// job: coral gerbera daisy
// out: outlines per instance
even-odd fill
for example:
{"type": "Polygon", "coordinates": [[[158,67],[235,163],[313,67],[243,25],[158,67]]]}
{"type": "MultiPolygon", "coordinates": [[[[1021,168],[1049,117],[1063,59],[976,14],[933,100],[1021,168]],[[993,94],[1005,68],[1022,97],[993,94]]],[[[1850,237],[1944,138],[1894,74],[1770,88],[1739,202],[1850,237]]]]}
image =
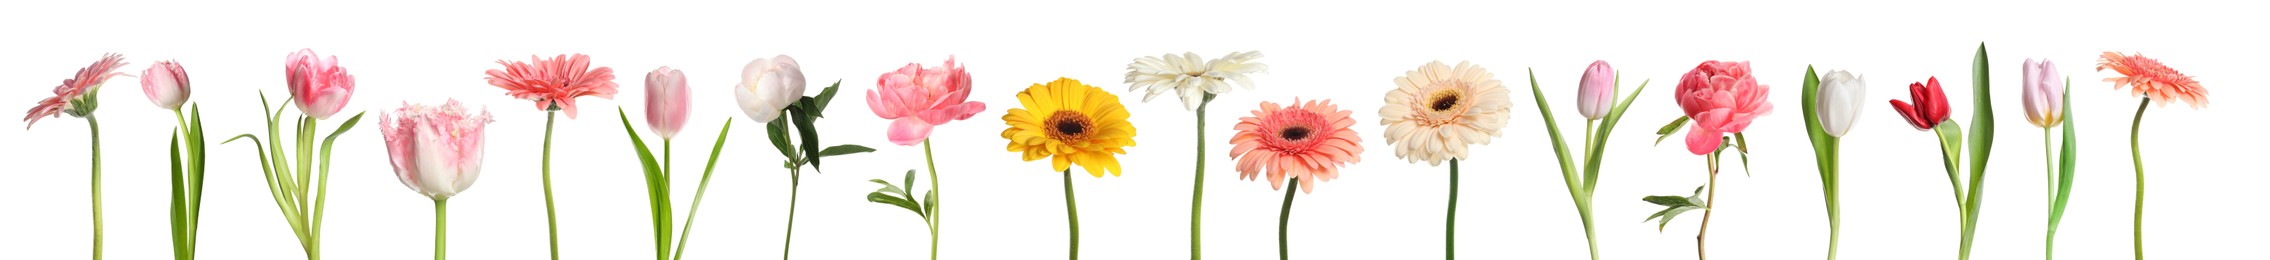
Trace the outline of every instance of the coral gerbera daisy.
{"type": "Polygon", "coordinates": [[[75,117],[85,117],[94,107],[94,103],[88,95],[96,91],[99,86],[113,76],[123,75],[123,72],[113,72],[127,64],[119,54],[112,53],[106,55],[100,60],[78,71],[73,78],[65,79],[62,84],[52,89],[55,96],[44,99],[28,111],[25,119],[27,128],[41,119],[49,117],[57,117],[61,114],[69,114],[75,117]]]}
{"type": "Polygon", "coordinates": [[[536,101],[536,108],[548,111],[561,110],[572,119],[576,116],[575,97],[592,96],[611,99],[618,91],[611,68],[605,67],[590,68],[589,56],[581,54],[570,55],[559,55],[549,60],[531,56],[532,62],[508,62],[500,59],[498,63],[505,66],[504,70],[493,69],[486,71],[488,83],[507,90],[509,96],[536,101]]]}
{"type": "Polygon", "coordinates": [[[1017,95],[1023,107],[1010,109],[1002,118],[1009,127],[1000,134],[1009,141],[1007,151],[1022,152],[1022,160],[1029,161],[1051,158],[1054,171],[1067,171],[1072,164],[1081,165],[1091,176],[1100,177],[1107,173],[1117,177],[1121,172],[1121,166],[1114,154],[1126,154],[1124,147],[1135,145],[1136,128],[1127,120],[1130,116],[1116,95],[1073,79],[1060,78],[1052,82],[1032,85],[1017,95]]]}
{"type": "Polygon", "coordinates": [[[1387,126],[1384,137],[1390,145],[1394,145],[1396,155],[1411,162],[1426,161],[1431,165],[1438,165],[1444,160],[1466,158],[1469,144],[1488,144],[1492,137],[1499,136],[1510,114],[1510,92],[1484,68],[1463,61],[1454,68],[1436,60],[1395,79],[1398,89],[1390,91],[1385,98],[1385,105],[1380,110],[1381,124],[1387,126]]]}
{"type": "Polygon", "coordinates": [[[1204,96],[1232,91],[1229,82],[1233,81],[1242,88],[1251,89],[1255,86],[1246,74],[1267,72],[1266,64],[1251,61],[1263,57],[1259,51],[1231,52],[1220,59],[1206,60],[1191,52],[1179,56],[1171,54],[1138,58],[1128,65],[1125,82],[1130,84],[1130,91],[1149,87],[1142,100],[1147,102],[1163,93],[1174,91],[1188,110],[1195,110],[1207,100],[1204,96]]]}
{"type": "Polygon", "coordinates": [[[1298,180],[1302,192],[1312,192],[1315,182],[1331,180],[1337,178],[1337,168],[1346,164],[1360,161],[1361,148],[1359,135],[1348,127],[1356,123],[1350,116],[1353,112],[1340,109],[1326,100],[1312,100],[1304,103],[1296,99],[1289,108],[1272,102],[1262,102],[1260,110],[1253,111],[1252,117],[1242,117],[1234,128],[1239,131],[1230,141],[1234,146],[1230,152],[1231,157],[1239,160],[1237,168],[1241,179],[1252,179],[1265,170],[1273,189],[1281,189],[1287,177],[1298,180]]]}
{"type": "Polygon", "coordinates": [[[2165,106],[2168,102],[2183,101],[2195,109],[2208,104],[2207,90],[2193,78],[2167,66],[2154,59],[2145,57],[2140,54],[2126,55],[2114,52],[2103,52],[2096,70],[2101,71],[2109,68],[2124,76],[2108,78],[2103,81],[2114,83],[2115,88],[2132,87],[2132,94],[2162,101],[2161,106],[2165,106]]]}

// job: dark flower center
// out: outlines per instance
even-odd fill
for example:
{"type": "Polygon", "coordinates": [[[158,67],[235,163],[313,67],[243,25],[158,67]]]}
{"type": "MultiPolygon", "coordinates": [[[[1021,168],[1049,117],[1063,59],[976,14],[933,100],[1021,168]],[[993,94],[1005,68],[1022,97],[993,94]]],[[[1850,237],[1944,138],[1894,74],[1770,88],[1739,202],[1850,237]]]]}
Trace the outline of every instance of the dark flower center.
{"type": "Polygon", "coordinates": [[[1438,94],[1430,103],[1430,108],[1435,111],[1447,111],[1457,106],[1459,101],[1459,95],[1453,94],[1438,94]]]}
{"type": "Polygon", "coordinates": [[[1044,123],[1046,126],[1050,127],[1049,132],[1054,139],[1070,141],[1080,138],[1091,132],[1089,131],[1093,124],[1087,117],[1080,113],[1068,110],[1054,112],[1044,123]]]}
{"type": "Polygon", "coordinates": [[[1291,127],[1280,130],[1280,137],[1285,140],[1290,141],[1299,141],[1309,137],[1312,132],[1312,130],[1306,127],[1296,126],[1295,127],[1291,127]]]}

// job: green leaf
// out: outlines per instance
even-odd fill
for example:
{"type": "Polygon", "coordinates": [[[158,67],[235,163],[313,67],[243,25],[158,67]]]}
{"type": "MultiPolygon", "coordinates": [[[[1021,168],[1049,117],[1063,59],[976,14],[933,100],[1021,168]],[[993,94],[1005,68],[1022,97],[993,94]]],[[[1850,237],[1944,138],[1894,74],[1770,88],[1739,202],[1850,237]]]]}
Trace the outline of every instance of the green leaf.
{"type": "Polygon", "coordinates": [[[877,151],[875,149],[858,145],[847,144],[828,147],[819,152],[820,156],[825,157],[877,151]]]}
{"type": "Polygon", "coordinates": [[[644,173],[642,176],[649,205],[649,211],[652,231],[656,238],[658,250],[668,247],[670,232],[674,225],[672,224],[674,211],[669,209],[672,201],[668,198],[669,192],[669,183],[665,180],[662,167],[652,154],[627,118],[627,114],[622,108],[618,107],[618,116],[644,173]]]}
{"type": "Polygon", "coordinates": [[[839,80],[824,89],[816,96],[812,98],[811,108],[814,110],[813,114],[816,116],[820,115],[828,106],[836,94],[840,85],[841,81],[839,80]]]}
{"type": "Polygon", "coordinates": [[[931,216],[935,216],[936,210],[938,206],[937,201],[938,198],[934,190],[925,191],[925,196],[920,204],[923,206],[924,215],[926,219],[931,216]]]}
{"type": "Polygon", "coordinates": [[[793,160],[798,157],[788,137],[787,132],[788,125],[786,117],[776,117],[775,119],[766,123],[766,130],[771,144],[786,158],[793,160]]]}
{"type": "Polygon", "coordinates": [[[1971,155],[1969,187],[1970,192],[1964,199],[1965,213],[1959,252],[1966,255],[1970,250],[1977,225],[1980,207],[1983,200],[1983,185],[1995,131],[1990,92],[1990,84],[1989,61],[1985,44],[1981,43],[1975,55],[1973,69],[1974,97],[1974,114],[1968,150],[1971,155]]]}
{"type": "Polygon", "coordinates": [[[871,179],[870,182],[877,183],[885,186],[874,192],[879,192],[903,196],[908,196],[908,193],[897,185],[888,182],[882,179],[871,179]]]}
{"type": "MultiPolygon", "coordinates": [[[[1596,137],[1592,144],[1588,144],[1590,153],[1585,156],[1587,159],[1584,170],[1584,190],[1587,194],[1585,200],[1585,204],[1589,205],[1591,199],[1589,194],[1595,189],[1606,149],[1608,136],[1619,123],[1621,118],[1628,107],[1636,100],[1638,95],[1643,92],[1651,80],[1644,80],[1637,88],[1610,111],[1603,119],[1595,134],[1596,137]]],[[[1620,84],[1620,73],[1617,77],[1618,84],[1620,84]]]]}
{"type": "MultiPolygon", "coordinates": [[[[2063,121],[2062,132],[2062,147],[2058,160],[2059,165],[2057,182],[2058,188],[2052,204],[2052,210],[2049,221],[2050,232],[2053,232],[2060,222],[2067,205],[2072,186],[2072,180],[2075,175],[2075,166],[2077,162],[2077,139],[2075,135],[2075,124],[2074,117],[2070,108],[2073,102],[2069,91],[2064,94],[2061,111],[2063,121]]],[[[2070,82],[2068,78],[2066,86],[2070,90],[2070,82]]]]}
{"type": "MultiPolygon", "coordinates": [[[[915,174],[915,170],[911,169],[905,173],[903,179],[904,179],[903,183],[910,189],[914,184],[915,174]]],[[[907,195],[911,198],[911,193],[902,193],[902,195],[907,195]]]]}
{"type": "Polygon", "coordinates": [[[821,156],[816,127],[813,122],[815,118],[802,109],[792,108],[788,110],[792,121],[800,137],[800,141],[799,146],[804,156],[804,162],[811,165],[815,173],[822,172],[820,165],[820,160],[821,156]]]}
{"type": "Polygon", "coordinates": [[[1699,186],[1696,191],[1695,195],[1685,197],[1662,195],[1644,197],[1643,201],[1666,207],[1665,209],[1651,214],[1645,221],[1656,220],[1661,219],[1658,222],[1659,233],[1676,215],[1689,211],[1699,209],[1708,209],[1704,206],[1705,202],[1699,198],[1700,192],[1703,188],[1699,186]]]}
{"type": "Polygon", "coordinates": [[[1680,117],[1665,125],[1658,129],[1656,133],[1659,136],[1655,143],[1656,145],[1660,145],[1661,142],[1679,131],[1679,129],[1691,120],[1685,116],[1680,116],[1680,117]]]}
{"type": "Polygon", "coordinates": [[[1572,197],[1577,196],[1579,190],[1583,184],[1578,178],[1576,169],[1556,121],[1553,117],[1549,103],[1538,85],[1533,69],[1529,69],[1529,79],[1536,104],[1547,131],[1551,146],[1561,169],[1565,184],[1572,192],[1572,197]]]}
{"type": "Polygon", "coordinates": [[[881,192],[871,192],[866,196],[867,200],[871,202],[885,204],[899,207],[910,211],[921,217],[928,218],[921,210],[921,208],[908,199],[891,195],[881,192]]]}
{"type": "Polygon", "coordinates": [[[1746,144],[1746,139],[1743,133],[1735,133],[1733,139],[1738,152],[1738,156],[1743,164],[1746,178],[1751,175],[1749,161],[1747,155],[1749,153],[1746,144]]]}

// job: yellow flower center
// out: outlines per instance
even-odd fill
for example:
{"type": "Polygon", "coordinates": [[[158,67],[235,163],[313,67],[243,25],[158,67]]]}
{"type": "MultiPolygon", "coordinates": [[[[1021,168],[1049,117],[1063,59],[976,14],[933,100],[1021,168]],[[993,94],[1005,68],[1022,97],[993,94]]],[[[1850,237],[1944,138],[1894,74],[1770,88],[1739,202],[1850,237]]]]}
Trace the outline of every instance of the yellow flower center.
{"type": "Polygon", "coordinates": [[[1441,112],[1449,111],[1454,108],[1458,107],[1462,94],[1454,89],[1444,89],[1430,94],[1428,100],[1428,106],[1432,111],[1441,112]]]}

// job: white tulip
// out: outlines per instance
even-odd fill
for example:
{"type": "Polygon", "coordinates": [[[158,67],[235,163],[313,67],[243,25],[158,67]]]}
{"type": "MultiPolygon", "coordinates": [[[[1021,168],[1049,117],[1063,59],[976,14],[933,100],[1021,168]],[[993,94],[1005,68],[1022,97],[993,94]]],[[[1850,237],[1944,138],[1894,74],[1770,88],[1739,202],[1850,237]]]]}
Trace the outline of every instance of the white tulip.
{"type": "Polygon", "coordinates": [[[1847,71],[1833,70],[1821,75],[1819,89],[1815,98],[1815,107],[1818,111],[1817,116],[1824,131],[1828,135],[1835,137],[1841,137],[1849,132],[1851,128],[1861,114],[1862,108],[1866,102],[1865,98],[1866,86],[1864,79],[1847,71]]]}

